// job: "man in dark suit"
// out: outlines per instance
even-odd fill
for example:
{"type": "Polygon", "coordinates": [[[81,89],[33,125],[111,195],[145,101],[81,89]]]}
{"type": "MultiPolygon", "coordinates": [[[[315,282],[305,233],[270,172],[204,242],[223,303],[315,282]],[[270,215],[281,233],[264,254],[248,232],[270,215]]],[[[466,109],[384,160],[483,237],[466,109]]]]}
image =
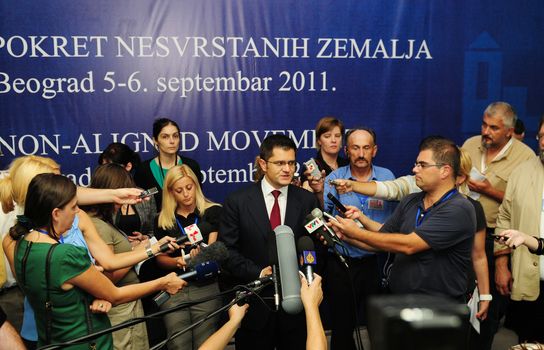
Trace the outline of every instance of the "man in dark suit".
{"type": "MultiPolygon", "coordinates": [[[[218,238],[224,242],[230,253],[224,267],[233,278],[235,283],[245,284],[271,273],[270,252],[270,244],[275,239],[273,229],[278,225],[283,224],[292,228],[296,239],[305,234],[304,225],[306,215],[319,205],[316,197],[304,189],[291,185],[296,166],[296,144],[285,135],[272,135],[262,141],[258,163],[264,175],[262,180],[251,186],[233,193],[226,199],[218,238]]],[[[288,315],[282,309],[275,313],[273,303],[268,301],[268,308],[257,300],[251,300],[248,313],[235,336],[237,350],[252,349],[304,349],[306,337],[304,314],[288,315]]],[[[272,295],[271,288],[260,294],[265,297],[272,295]]]]}

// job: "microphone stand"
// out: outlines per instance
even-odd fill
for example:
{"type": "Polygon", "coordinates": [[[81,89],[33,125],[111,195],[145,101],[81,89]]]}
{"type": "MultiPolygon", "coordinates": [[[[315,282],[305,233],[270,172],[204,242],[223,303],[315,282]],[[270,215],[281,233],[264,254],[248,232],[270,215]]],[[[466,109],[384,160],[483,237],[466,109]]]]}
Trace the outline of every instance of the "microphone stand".
{"type": "Polygon", "coordinates": [[[224,311],[227,310],[235,304],[242,302],[245,299],[252,295],[260,292],[261,290],[272,282],[271,280],[265,282],[259,286],[252,288],[245,286],[240,286],[234,289],[244,289],[238,291],[235,297],[232,301],[207,315],[202,319],[197,321],[184,329],[172,334],[171,336],[161,342],[149,349],[151,350],[156,350],[161,348],[166,345],[167,342],[197,327],[207,320],[224,311]]]}

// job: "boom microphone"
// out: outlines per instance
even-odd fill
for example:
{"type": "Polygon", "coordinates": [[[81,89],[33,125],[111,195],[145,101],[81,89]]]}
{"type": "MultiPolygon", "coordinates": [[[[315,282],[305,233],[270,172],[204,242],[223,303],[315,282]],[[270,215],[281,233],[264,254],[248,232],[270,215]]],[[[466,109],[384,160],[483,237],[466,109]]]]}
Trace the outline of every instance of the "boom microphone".
{"type": "MultiPolygon", "coordinates": [[[[178,276],[179,278],[187,281],[191,280],[193,281],[197,281],[214,277],[219,274],[219,265],[214,261],[207,261],[194,266],[192,270],[179,275],[178,276]]],[[[170,298],[170,293],[163,291],[152,299],[159,308],[163,304],[170,298]]]]}
{"type": "Polygon", "coordinates": [[[291,314],[296,314],[302,311],[303,307],[300,295],[300,279],[298,275],[298,269],[294,239],[294,234],[291,228],[285,225],[279,225],[274,230],[276,239],[278,260],[279,264],[282,295],[282,300],[281,304],[286,313],[291,314]]]}

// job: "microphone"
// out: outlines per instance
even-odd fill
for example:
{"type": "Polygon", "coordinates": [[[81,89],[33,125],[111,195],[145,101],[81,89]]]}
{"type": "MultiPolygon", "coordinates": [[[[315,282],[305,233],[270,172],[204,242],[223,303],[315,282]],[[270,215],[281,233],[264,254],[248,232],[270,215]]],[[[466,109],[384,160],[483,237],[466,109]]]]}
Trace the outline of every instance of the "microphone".
{"type": "MultiPolygon", "coordinates": [[[[179,237],[175,241],[177,245],[184,245],[188,241],[193,244],[197,244],[203,240],[202,232],[206,233],[210,233],[212,229],[211,224],[205,222],[201,222],[203,223],[193,224],[183,228],[187,234],[179,237]]],[[[160,246],[159,253],[166,253],[169,249],[168,243],[165,243],[160,246]]]]}
{"type": "Polygon", "coordinates": [[[326,240],[327,244],[331,249],[337,256],[342,263],[348,268],[350,268],[346,260],[338,251],[335,247],[337,245],[344,247],[342,242],[334,233],[328,226],[326,226],[319,216],[323,217],[323,212],[319,208],[315,208],[306,218],[310,221],[305,226],[306,230],[311,234],[323,226],[325,229],[321,229],[321,236],[326,240]]]}
{"type": "Polygon", "coordinates": [[[269,254],[269,264],[272,268],[272,280],[274,288],[274,296],[273,294],[274,300],[275,310],[278,311],[280,303],[279,286],[277,272],[278,258],[276,238],[274,234],[274,236],[269,236],[268,242],[269,254]]]}
{"type": "Polygon", "coordinates": [[[203,243],[201,245],[201,252],[191,259],[190,254],[184,255],[184,259],[187,264],[187,266],[191,268],[203,262],[210,261],[215,261],[220,264],[225,261],[228,257],[228,251],[226,247],[223,242],[217,241],[205,247],[203,243]]]}
{"type": "Polygon", "coordinates": [[[314,208],[311,212],[314,218],[318,218],[322,222],[326,232],[328,233],[332,240],[333,241],[337,244],[343,245],[341,241],[331,228],[325,224],[325,219],[324,221],[323,212],[318,208],[314,208]]]}
{"type": "Polygon", "coordinates": [[[298,275],[298,267],[294,239],[294,234],[291,228],[285,225],[279,225],[274,230],[276,239],[278,260],[279,264],[281,282],[282,300],[281,304],[286,313],[291,314],[297,314],[302,311],[303,307],[300,295],[300,279],[298,275]]]}
{"type": "Polygon", "coordinates": [[[313,282],[313,266],[316,265],[316,256],[315,247],[313,242],[311,238],[307,236],[303,236],[298,239],[297,244],[297,248],[300,258],[300,265],[309,286],[313,282]]]}
{"type": "MultiPolygon", "coordinates": [[[[219,265],[214,261],[207,261],[194,266],[192,270],[179,275],[177,276],[181,279],[188,281],[188,280],[197,281],[214,277],[219,274],[219,265]]],[[[159,308],[163,304],[170,298],[170,294],[166,291],[162,291],[152,299],[159,308]]]]}
{"type": "Polygon", "coordinates": [[[259,287],[263,285],[267,284],[267,282],[273,282],[273,276],[269,275],[267,276],[265,276],[246,284],[246,287],[251,288],[259,287]]]}

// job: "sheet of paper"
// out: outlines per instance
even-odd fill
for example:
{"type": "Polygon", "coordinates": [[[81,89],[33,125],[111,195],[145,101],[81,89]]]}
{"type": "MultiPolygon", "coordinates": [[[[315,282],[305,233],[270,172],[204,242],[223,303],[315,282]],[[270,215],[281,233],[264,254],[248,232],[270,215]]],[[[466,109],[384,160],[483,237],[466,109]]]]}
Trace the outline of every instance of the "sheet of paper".
{"type": "Polygon", "coordinates": [[[469,300],[467,304],[470,310],[470,322],[478,334],[480,333],[480,322],[476,315],[478,311],[479,297],[479,292],[477,286],[476,286],[472,294],[472,296],[470,300],[469,300]]]}
{"type": "MultiPolygon", "coordinates": [[[[479,170],[474,167],[473,166],[470,173],[470,177],[472,180],[481,181],[485,180],[486,178],[479,170]]],[[[480,194],[476,192],[470,190],[469,195],[472,199],[477,200],[480,198],[480,194]]]]}

